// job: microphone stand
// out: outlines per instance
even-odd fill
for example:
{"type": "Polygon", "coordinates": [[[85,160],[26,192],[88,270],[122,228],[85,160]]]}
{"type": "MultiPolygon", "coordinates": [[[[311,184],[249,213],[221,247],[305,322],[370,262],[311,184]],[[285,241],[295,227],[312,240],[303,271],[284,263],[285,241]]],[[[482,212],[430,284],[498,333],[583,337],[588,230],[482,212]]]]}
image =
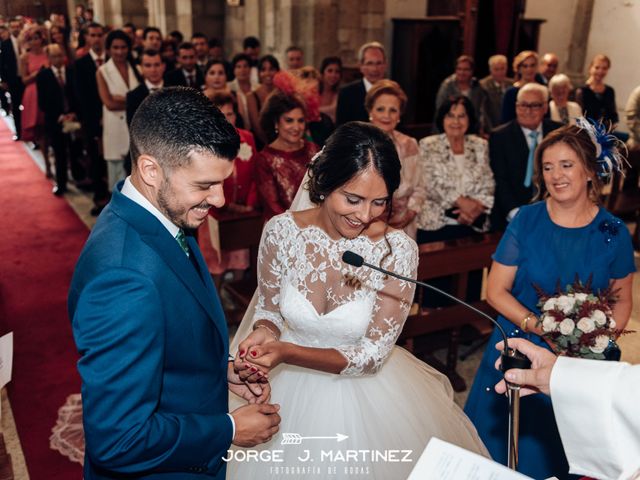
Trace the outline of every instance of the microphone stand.
{"type": "MultiPolygon", "coordinates": [[[[485,318],[495,325],[501,334],[505,347],[501,355],[501,364],[500,369],[503,373],[512,368],[525,369],[530,369],[531,363],[529,359],[520,352],[509,347],[507,335],[501,325],[493,318],[475,307],[440,289],[424,282],[412,279],[381,268],[364,261],[363,257],[350,251],[343,252],[342,260],[346,263],[356,267],[365,266],[390,276],[418,285],[436,292],[464,306],[485,318]]],[[[517,470],[518,462],[518,449],[520,402],[520,385],[509,382],[505,378],[509,406],[508,445],[508,467],[513,470],[517,470]]]]}

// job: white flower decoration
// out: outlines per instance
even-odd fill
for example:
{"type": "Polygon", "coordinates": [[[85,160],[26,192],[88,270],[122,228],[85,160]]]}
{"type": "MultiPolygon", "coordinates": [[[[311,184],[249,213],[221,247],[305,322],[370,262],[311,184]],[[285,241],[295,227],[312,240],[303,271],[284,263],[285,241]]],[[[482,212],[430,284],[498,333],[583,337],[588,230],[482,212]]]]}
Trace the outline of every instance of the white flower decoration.
{"type": "Polygon", "coordinates": [[[609,337],[604,335],[600,335],[595,338],[595,344],[596,345],[589,347],[592,352],[597,353],[603,353],[604,351],[607,347],[609,343],[609,337]]]}
{"type": "Polygon", "coordinates": [[[595,323],[591,318],[583,317],[577,323],[577,328],[581,330],[581,331],[585,333],[589,333],[595,330],[595,323]]]}
{"type": "Polygon", "coordinates": [[[558,308],[561,309],[564,314],[569,314],[573,310],[576,301],[574,297],[570,297],[565,295],[563,295],[558,298],[556,303],[558,308]]]}
{"type": "Polygon", "coordinates": [[[545,311],[553,310],[555,308],[556,304],[556,299],[552,297],[547,300],[543,306],[542,310],[543,309],[545,311]]]}
{"type": "Polygon", "coordinates": [[[560,322],[559,327],[560,332],[564,335],[569,335],[574,332],[575,326],[575,322],[569,318],[566,318],[560,322]]]}
{"type": "Polygon", "coordinates": [[[542,325],[543,331],[548,332],[552,332],[556,330],[557,329],[557,325],[555,320],[553,316],[548,315],[544,315],[542,319],[542,325]]]}
{"type": "Polygon", "coordinates": [[[242,142],[238,153],[238,158],[243,161],[248,161],[252,156],[252,150],[249,144],[245,142],[242,142]]]}
{"type": "Polygon", "coordinates": [[[597,326],[601,326],[605,324],[606,322],[606,317],[605,313],[600,310],[596,310],[592,313],[590,318],[594,321],[597,326]]]}
{"type": "Polygon", "coordinates": [[[612,317],[609,317],[609,328],[611,329],[615,329],[616,325],[617,325],[615,321],[612,317]]]}
{"type": "Polygon", "coordinates": [[[575,299],[578,301],[583,302],[587,300],[588,295],[585,293],[576,293],[575,295],[575,299]]]}

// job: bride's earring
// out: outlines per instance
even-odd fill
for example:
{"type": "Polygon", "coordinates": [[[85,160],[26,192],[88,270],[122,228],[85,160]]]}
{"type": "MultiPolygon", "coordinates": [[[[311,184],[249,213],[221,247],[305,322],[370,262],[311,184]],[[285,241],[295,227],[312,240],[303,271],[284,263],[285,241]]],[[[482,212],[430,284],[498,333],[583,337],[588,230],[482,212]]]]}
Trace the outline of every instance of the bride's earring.
{"type": "Polygon", "coordinates": [[[324,200],[325,198],[325,196],[324,195],[320,195],[319,198],[320,200],[324,200]]]}

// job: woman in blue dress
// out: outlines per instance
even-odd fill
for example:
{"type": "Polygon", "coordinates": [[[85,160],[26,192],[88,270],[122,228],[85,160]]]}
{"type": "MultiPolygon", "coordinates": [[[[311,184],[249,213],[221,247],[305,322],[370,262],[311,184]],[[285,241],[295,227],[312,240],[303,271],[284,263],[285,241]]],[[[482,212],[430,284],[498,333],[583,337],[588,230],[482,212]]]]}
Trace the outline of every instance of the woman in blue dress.
{"type": "MultiPolygon", "coordinates": [[[[626,326],[631,312],[632,274],[635,270],[630,234],[624,224],[598,204],[601,187],[611,169],[607,159],[616,157],[617,149],[601,148],[595,140],[599,134],[582,118],[581,127],[567,126],[550,133],[538,146],[535,157],[536,203],[522,207],[507,229],[496,251],[488,282],[487,300],[500,314],[499,321],[509,336],[526,338],[538,345],[550,348],[540,335],[538,300],[534,285],[541,287],[546,293],[555,293],[559,284],[563,289],[578,277],[584,284],[591,278],[593,291],[602,290],[612,283],[614,289],[619,289],[619,299],[614,308],[614,317],[620,330],[626,326]]],[[[550,400],[547,396],[535,395],[521,399],[519,458],[519,471],[535,479],[543,479],[555,475],[561,480],[571,478],[554,417],[550,400]]],[[[499,354],[493,346],[502,338],[495,330],[481,363],[464,410],[475,425],[481,438],[496,461],[507,464],[508,403],[506,398],[494,392],[493,387],[502,377],[493,366],[499,354]]]]}

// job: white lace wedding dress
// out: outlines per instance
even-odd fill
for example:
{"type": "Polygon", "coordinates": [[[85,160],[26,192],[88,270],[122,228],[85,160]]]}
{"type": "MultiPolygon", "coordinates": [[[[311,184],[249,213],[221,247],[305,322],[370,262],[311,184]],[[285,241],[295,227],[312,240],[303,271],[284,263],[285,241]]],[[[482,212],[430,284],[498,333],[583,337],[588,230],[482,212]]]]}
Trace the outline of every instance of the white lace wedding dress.
{"type": "MultiPolygon", "coordinates": [[[[280,328],[283,341],[311,347],[334,348],[343,354],[349,365],[338,375],[282,364],[271,372],[272,402],[280,404],[282,421],[279,433],[268,443],[250,450],[234,449],[234,460],[229,463],[227,479],[303,478],[357,478],[399,480],[407,477],[430,438],[434,436],[481,454],[489,456],[473,426],[453,400],[451,386],[445,377],[395,344],[411,305],[414,291],[412,284],[384,276],[366,267],[354,268],[340,261],[344,251],[351,250],[363,256],[365,261],[415,279],[417,263],[417,246],[404,232],[397,231],[387,234],[388,243],[383,239],[375,242],[363,236],[352,239],[334,240],[316,226],[299,227],[290,212],[274,217],[266,226],[260,249],[258,298],[253,320],[268,319],[280,328]]],[[[242,402],[232,395],[231,411],[242,402]]]]}

